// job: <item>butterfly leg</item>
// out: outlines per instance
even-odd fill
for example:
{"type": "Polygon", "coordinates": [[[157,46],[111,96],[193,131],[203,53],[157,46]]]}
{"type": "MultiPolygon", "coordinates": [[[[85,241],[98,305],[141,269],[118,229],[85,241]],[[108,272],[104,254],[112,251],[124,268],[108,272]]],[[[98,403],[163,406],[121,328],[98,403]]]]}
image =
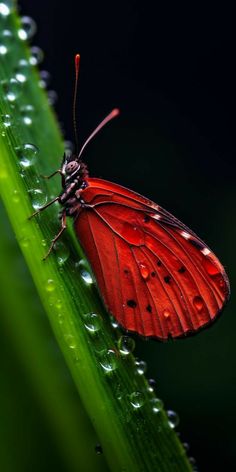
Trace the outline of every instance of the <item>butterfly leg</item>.
{"type": "Polygon", "coordinates": [[[57,235],[54,237],[52,241],[48,251],[44,257],[43,260],[46,260],[47,258],[50,254],[53,249],[55,244],[61,236],[64,231],[66,228],[67,227],[66,222],[66,210],[64,209],[62,213],[61,222],[61,228],[57,235]]]}
{"type": "Polygon", "coordinates": [[[57,197],[55,198],[45,205],[40,208],[28,217],[29,221],[31,219],[41,212],[54,203],[59,200],[59,197],[57,197]]]}
{"type": "Polygon", "coordinates": [[[55,176],[55,175],[59,173],[61,176],[62,174],[62,173],[61,169],[59,169],[55,171],[49,175],[44,175],[40,174],[40,177],[44,178],[42,179],[46,179],[48,180],[55,176]]]}

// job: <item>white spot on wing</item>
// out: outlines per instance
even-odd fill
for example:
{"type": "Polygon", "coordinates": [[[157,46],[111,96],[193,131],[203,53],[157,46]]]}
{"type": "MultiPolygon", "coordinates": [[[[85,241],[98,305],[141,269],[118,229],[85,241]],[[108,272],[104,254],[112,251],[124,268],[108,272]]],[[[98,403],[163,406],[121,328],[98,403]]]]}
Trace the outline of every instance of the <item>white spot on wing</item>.
{"type": "Polygon", "coordinates": [[[191,238],[190,234],[184,231],[181,231],[180,234],[187,240],[191,238]]]}
{"type": "Polygon", "coordinates": [[[205,248],[200,251],[205,255],[205,256],[210,254],[211,251],[207,248],[205,246],[205,248]]]}
{"type": "Polygon", "coordinates": [[[156,214],[152,215],[152,218],[158,220],[162,219],[161,218],[161,216],[156,214]]]}

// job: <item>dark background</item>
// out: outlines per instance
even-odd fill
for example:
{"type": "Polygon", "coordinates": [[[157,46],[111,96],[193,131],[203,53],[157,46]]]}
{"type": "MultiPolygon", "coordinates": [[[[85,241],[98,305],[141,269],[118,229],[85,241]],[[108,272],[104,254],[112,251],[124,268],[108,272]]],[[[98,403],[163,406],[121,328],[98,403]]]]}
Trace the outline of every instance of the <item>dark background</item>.
{"type": "Polygon", "coordinates": [[[235,36],[233,7],[228,3],[213,5],[206,1],[202,6],[191,2],[181,5],[177,2],[90,2],[68,0],[62,3],[55,0],[35,2],[20,0],[21,12],[34,17],[39,30],[33,41],[45,51],[45,59],[42,67],[52,74],[51,88],[58,92],[56,110],[65,130],[66,139],[73,139],[72,118],[72,101],[74,77],[73,61],[75,52],[81,53],[81,69],[78,106],[78,124],[79,138],[82,142],[104,116],[116,105],[121,109],[121,116],[100,133],[84,154],[92,175],[115,181],[146,195],[172,212],[200,235],[217,254],[225,266],[231,281],[233,295],[223,316],[213,327],[187,340],[164,344],[137,340],[136,354],[148,363],[148,376],[156,378],[158,395],[164,400],[166,407],[176,410],[180,417],[179,429],[182,439],[190,443],[190,455],[195,457],[200,471],[236,471],[235,397],[235,341],[236,323],[234,314],[235,246],[235,104],[235,36]]]}

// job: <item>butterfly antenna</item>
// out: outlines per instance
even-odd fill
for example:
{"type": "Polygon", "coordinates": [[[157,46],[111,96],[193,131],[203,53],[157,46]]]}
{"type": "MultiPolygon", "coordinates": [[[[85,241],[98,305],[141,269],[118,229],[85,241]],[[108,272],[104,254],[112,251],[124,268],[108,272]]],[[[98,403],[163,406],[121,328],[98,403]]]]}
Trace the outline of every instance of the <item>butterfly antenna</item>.
{"type": "Polygon", "coordinates": [[[115,108],[107,115],[95,129],[87,139],[83,145],[79,153],[79,157],[78,155],[79,158],[83,152],[85,148],[88,144],[99,131],[109,122],[114,118],[119,115],[120,111],[119,109],[115,108]]]}
{"type": "Polygon", "coordinates": [[[74,133],[76,148],[76,154],[78,154],[78,134],[77,130],[76,113],[77,96],[78,82],[79,71],[80,61],[80,56],[81,55],[77,54],[75,56],[75,83],[74,87],[73,104],[73,121],[74,133]]]}

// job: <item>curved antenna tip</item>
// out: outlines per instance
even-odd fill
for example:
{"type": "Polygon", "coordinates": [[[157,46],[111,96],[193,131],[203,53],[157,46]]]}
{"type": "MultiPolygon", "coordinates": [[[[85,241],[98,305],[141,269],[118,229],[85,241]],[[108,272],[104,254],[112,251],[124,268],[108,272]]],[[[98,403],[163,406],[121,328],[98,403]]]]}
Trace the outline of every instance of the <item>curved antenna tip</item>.
{"type": "Polygon", "coordinates": [[[111,113],[112,114],[110,114],[112,118],[119,115],[120,113],[120,109],[116,108],[114,108],[111,113]]]}

